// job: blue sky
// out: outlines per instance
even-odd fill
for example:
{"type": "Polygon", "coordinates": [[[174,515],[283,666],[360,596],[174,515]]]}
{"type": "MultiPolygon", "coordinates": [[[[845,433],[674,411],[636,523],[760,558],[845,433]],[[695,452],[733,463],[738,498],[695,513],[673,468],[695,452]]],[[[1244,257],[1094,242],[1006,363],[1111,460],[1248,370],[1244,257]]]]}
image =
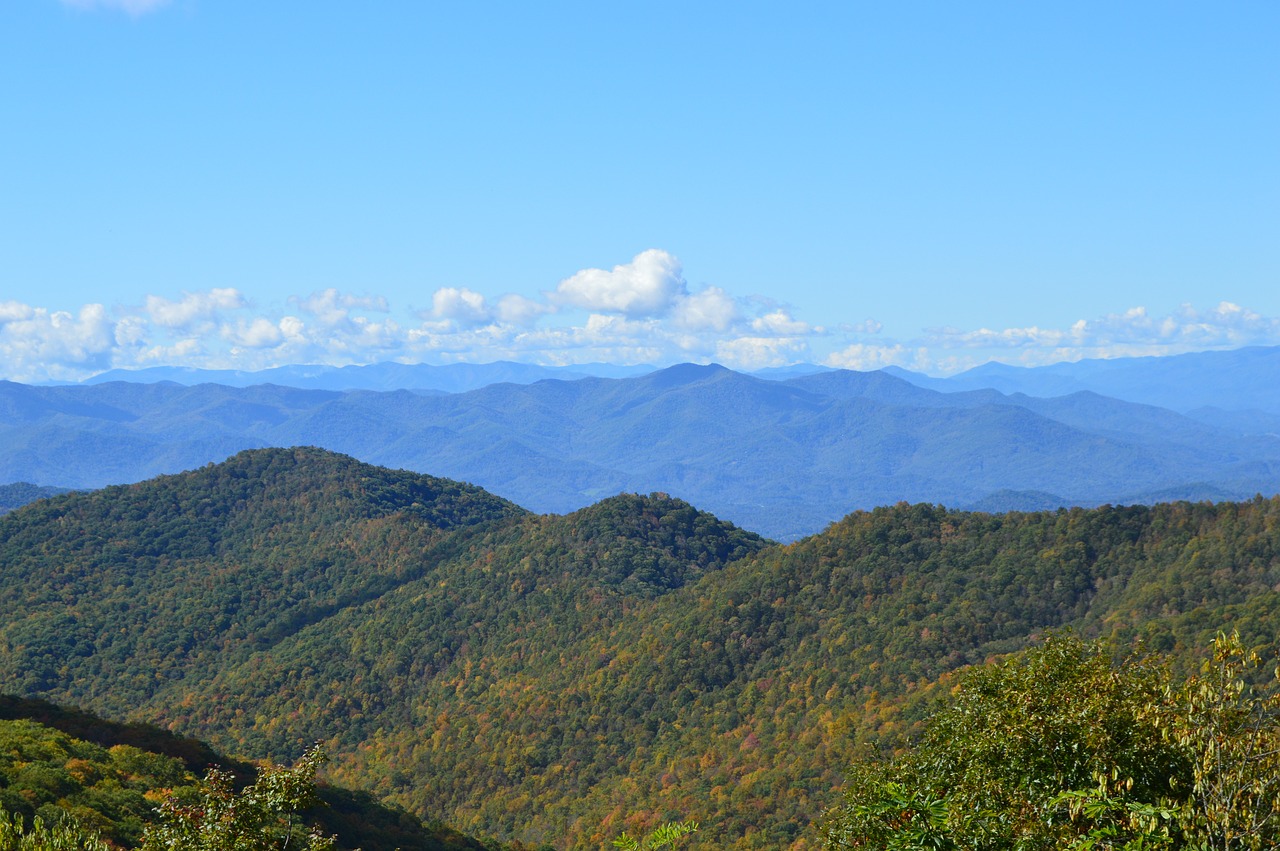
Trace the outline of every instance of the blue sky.
{"type": "Polygon", "coordinates": [[[73,379],[109,368],[175,364],[253,369],[293,362],[482,361],[669,363],[688,360],[752,368],[804,361],[867,369],[892,363],[941,375],[993,359],[1019,364],[1280,343],[1280,6],[1275,3],[606,3],[254,2],[231,0],[4,0],[0,15],[0,375],[17,380],[73,379]]]}

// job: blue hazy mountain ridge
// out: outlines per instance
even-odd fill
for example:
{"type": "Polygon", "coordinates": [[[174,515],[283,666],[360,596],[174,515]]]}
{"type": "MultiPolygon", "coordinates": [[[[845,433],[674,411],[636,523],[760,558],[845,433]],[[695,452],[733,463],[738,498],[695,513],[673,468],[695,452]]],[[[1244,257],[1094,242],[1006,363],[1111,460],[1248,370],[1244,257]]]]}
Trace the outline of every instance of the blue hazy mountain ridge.
{"type": "Polygon", "coordinates": [[[1266,347],[1255,346],[1225,351],[1208,351],[1171,356],[1092,359],[1034,367],[1021,367],[992,362],[946,378],[936,378],[892,367],[885,371],[922,387],[947,392],[990,388],[1007,394],[1020,393],[1040,397],[1062,396],[1081,391],[1092,391],[1104,396],[1166,408],[1244,433],[1277,432],[1280,421],[1280,346],[1266,347]],[[1242,417],[1228,412],[1249,414],[1242,417]]]}
{"type": "Polygon", "coordinates": [[[364,461],[468,481],[538,512],[565,513],[623,491],[670,493],[754,531],[786,541],[811,533],[856,509],[904,501],[975,507],[992,498],[1008,509],[1150,501],[1153,494],[1243,498],[1280,491],[1280,439],[1219,429],[1171,411],[1085,393],[1049,399],[984,390],[940,394],[883,372],[830,371],[768,381],[719,367],[685,364],[631,378],[551,379],[528,384],[500,383],[456,394],[312,390],[273,385],[246,386],[115,383],[42,388],[0,381],[0,480],[82,488],[137,481],[222,460],[241,449],[314,444],[364,461]]]}
{"type": "Polygon", "coordinates": [[[606,364],[586,364],[569,367],[549,367],[505,361],[481,364],[462,363],[445,365],[407,364],[392,362],[337,367],[325,365],[290,365],[256,371],[202,369],[182,367],[154,367],[134,370],[113,369],[85,380],[84,384],[99,384],[120,381],[139,383],[154,383],[169,381],[189,386],[212,383],[236,387],[275,384],[306,389],[335,390],[412,390],[456,393],[504,382],[526,384],[548,378],[573,379],[587,377],[627,377],[653,371],[652,365],[622,366],[606,364]]]}
{"type": "Polygon", "coordinates": [[[49,486],[38,486],[28,482],[17,482],[0,486],[0,514],[6,513],[36,500],[67,493],[68,489],[49,486]]]}

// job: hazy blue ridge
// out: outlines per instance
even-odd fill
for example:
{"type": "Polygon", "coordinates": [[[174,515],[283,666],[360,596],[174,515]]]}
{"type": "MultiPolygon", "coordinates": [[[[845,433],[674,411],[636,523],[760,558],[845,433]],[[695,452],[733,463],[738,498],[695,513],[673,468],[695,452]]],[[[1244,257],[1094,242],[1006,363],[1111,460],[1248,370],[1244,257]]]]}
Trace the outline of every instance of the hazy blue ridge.
{"type": "Polygon", "coordinates": [[[0,515],[40,499],[67,493],[69,489],[52,486],[38,486],[28,482],[18,482],[0,485],[0,515]]]}
{"type": "MultiPolygon", "coordinates": [[[[1272,416],[1264,421],[1236,419],[1235,426],[1246,431],[1276,431],[1275,417],[1280,415],[1280,346],[1255,346],[1226,351],[1209,351],[1170,356],[1091,359],[1033,367],[1021,367],[992,362],[946,378],[936,378],[892,367],[885,371],[923,388],[945,391],[988,389],[1040,397],[1060,396],[1089,390],[1110,397],[1162,407],[1185,413],[1207,408],[1236,412],[1256,411],[1272,416]]],[[[1219,418],[1215,421],[1227,426],[1228,420],[1219,418]]]]}
{"type": "Polygon", "coordinates": [[[237,387],[273,384],[306,389],[332,390],[412,390],[452,393],[468,391],[492,384],[505,382],[525,384],[549,378],[573,379],[587,377],[628,377],[653,371],[654,367],[646,365],[624,366],[605,364],[586,364],[569,367],[549,367],[505,361],[483,364],[462,363],[445,365],[405,364],[392,362],[337,367],[325,365],[291,365],[255,371],[201,369],[185,367],[154,367],[134,370],[113,369],[84,380],[84,384],[97,384],[121,381],[135,383],[156,383],[168,381],[189,386],[208,383],[237,387]]]}
{"type": "Polygon", "coordinates": [[[0,480],[82,488],[129,482],[200,466],[254,447],[312,445],[351,455],[363,461],[471,482],[537,512],[567,513],[619,492],[668,492],[753,531],[784,541],[810,534],[851,511],[904,501],[983,507],[989,497],[1004,509],[1043,509],[1049,501],[1063,506],[1146,501],[1161,493],[1216,500],[1280,492],[1280,438],[1233,424],[1225,428],[1163,408],[1105,397],[1089,390],[1051,399],[984,389],[945,393],[921,387],[888,373],[835,370],[770,380],[711,365],[685,364],[630,378],[543,379],[529,384],[504,382],[461,393],[308,389],[283,386],[114,382],[56,388],[0,382],[0,480]]]}

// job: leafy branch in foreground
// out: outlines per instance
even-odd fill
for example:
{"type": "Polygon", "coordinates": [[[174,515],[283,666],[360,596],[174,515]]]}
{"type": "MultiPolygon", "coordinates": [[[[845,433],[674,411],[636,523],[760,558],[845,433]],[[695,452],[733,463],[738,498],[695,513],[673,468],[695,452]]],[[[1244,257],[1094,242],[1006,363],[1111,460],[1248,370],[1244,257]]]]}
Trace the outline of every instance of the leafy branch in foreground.
{"type": "Polygon", "coordinates": [[[23,817],[0,810],[0,851],[110,851],[110,847],[95,835],[83,829],[70,818],[51,826],[47,824],[37,815],[29,829],[24,829],[23,817]]]}
{"type": "Polygon", "coordinates": [[[300,811],[316,803],[314,776],[327,757],[318,745],[306,752],[292,768],[270,767],[263,769],[256,783],[236,794],[231,774],[216,769],[210,770],[193,796],[170,795],[159,808],[159,822],[148,829],[143,838],[142,851],[289,851],[327,851],[335,847],[335,840],[314,830],[304,830],[297,817],[300,811]]]}
{"type": "Polygon", "coordinates": [[[615,839],[612,844],[623,851],[647,851],[675,845],[679,840],[697,831],[699,823],[692,821],[666,823],[641,838],[635,838],[625,832],[615,839]]]}

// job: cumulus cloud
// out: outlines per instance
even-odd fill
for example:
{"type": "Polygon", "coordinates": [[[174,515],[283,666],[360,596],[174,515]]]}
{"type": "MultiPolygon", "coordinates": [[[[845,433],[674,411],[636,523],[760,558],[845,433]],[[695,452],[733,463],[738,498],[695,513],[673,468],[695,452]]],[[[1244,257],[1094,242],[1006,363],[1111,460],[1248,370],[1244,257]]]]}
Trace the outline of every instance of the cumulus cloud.
{"type": "Polygon", "coordinates": [[[363,311],[385,313],[389,310],[387,300],[380,296],[357,296],[340,292],[335,288],[329,288],[322,291],[314,292],[305,298],[293,297],[289,301],[298,307],[299,311],[315,317],[320,323],[331,326],[338,325],[347,321],[351,318],[353,311],[363,311]]]}
{"type": "Polygon", "coordinates": [[[807,352],[807,342],[792,338],[742,336],[719,341],[716,346],[716,360],[736,368],[751,370],[788,365],[804,359],[807,352]]]}
{"type": "Polygon", "coordinates": [[[184,293],[181,298],[175,301],[159,296],[151,295],[146,298],[145,309],[152,322],[163,327],[180,328],[202,320],[209,320],[222,311],[235,310],[245,307],[246,303],[239,291],[233,288],[216,288],[206,292],[184,293]]]}
{"type": "Polygon", "coordinates": [[[672,309],[672,320],[676,327],[690,331],[706,331],[725,332],[742,318],[742,312],[737,302],[727,292],[717,287],[709,287],[698,293],[679,297],[675,302],[672,309]]]}
{"type": "Polygon", "coordinates": [[[882,345],[862,343],[854,343],[827,356],[823,361],[825,365],[837,368],[864,371],[873,371],[889,366],[896,366],[916,370],[928,370],[933,363],[928,350],[924,348],[911,348],[900,343],[882,345]]]}
{"type": "Polygon", "coordinates": [[[631,317],[665,315],[677,298],[688,293],[680,263],[675,257],[660,249],[650,249],[636,255],[630,263],[615,266],[611,271],[593,268],[583,270],[560,282],[552,297],[556,303],[595,312],[619,313],[631,317]]]}
{"type": "Polygon", "coordinates": [[[801,336],[811,333],[814,329],[806,323],[796,320],[786,311],[782,309],[776,309],[765,315],[758,317],[752,321],[752,327],[756,332],[765,333],[776,336],[801,336]]]}
{"type": "Polygon", "coordinates": [[[1089,357],[1113,357],[1280,343],[1280,320],[1226,300],[1206,309],[1186,305],[1160,316],[1140,306],[1062,325],[928,329],[915,339],[889,337],[876,319],[815,326],[789,306],[756,295],[741,296],[715,285],[690,292],[677,258],[655,248],[611,270],[586,269],[536,297],[510,293],[494,297],[464,286],[443,287],[432,293],[430,306],[416,314],[377,295],[355,295],[331,288],[288,298],[285,309],[259,305],[234,288],[152,295],[133,305],[91,305],[61,310],[14,300],[0,301],[0,377],[23,381],[76,380],[109,368],[166,365],[253,370],[290,363],[358,364],[378,361],[477,362],[508,360],[557,365],[599,361],[660,366],[684,360],[716,361],[741,370],[817,361],[833,367],[870,370],[892,365],[928,372],[954,372],[995,358],[1028,365],[1089,357]]]}
{"type": "Polygon", "coordinates": [[[170,0],[62,0],[63,4],[70,7],[89,10],[96,9],[118,10],[136,16],[157,10],[168,4],[170,0]]]}
{"type": "Polygon", "coordinates": [[[14,301],[7,301],[5,302],[0,302],[0,323],[19,321],[29,319],[33,316],[35,310],[31,306],[14,301]]]}
{"type": "Polygon", "coordinates": [[[238,322],[235,326],[226,326],[223,330],[224,335],[235,345],[251,348],[267,348],[279,345],[283,339],[283,335],[279,327],[266,318],[257,317],[250,320],[238,322]]]}
{"type": "Polygon", "coordinates": [[[995,330],[984,328],[972,331],[961,331],[953,328],[931,329],[926,336],[931,344],[948,348],[1041,349],[1073,348],[1129,351],[1136,347],[1167,353],[1195,348],[1230,347],[1254,344],[1273,344],[1280,341],[1280,318],[1268,317],[1230,302],[1224,301],[1212,308],[1202,311],[1186,303],[1171,314],[1158,317],[1150,315],[1145,307],[1134,307],[1120,313],[1108,314],[1093,320],[1078,320],[1065,328],[1017,327],[995,330]]]}
{"type": "Polygon", "coordinates": [[[984,328],[968,331],[952,328],[928,329],[921,343],[933,350],[933,362],[939,371],[972,367],[989,359],[1010,360],[1030,366],[1069,360],[1141,356],[1160,356],[1217,348],[1235,348],[1248,345],[1274,345],[1280,342],[1280,318],[1268,317],[1227,300],[1204,310],[1185,303],[1166,315],[1153,315],[1144,305],[1086,320],[1082,318],[1063,328],[1032,326],[996,329],[984,328]],[[949,349],[953,354],[945,359],[939,352],[949,349]]]}
{"type": "Polygon", "coordinates": [[[484,295],[465,288],[444,287],[433,293],[431,314],[439,319],[451,320],[463,325],[477,325],[489,322],[493,318],[484,295]]]}
{"type": "Polygon", "coordinates": [[[86,304],[75,314],[32,307],[22,310],[14,309],[10,302],[0,325],[0,361],[9,366],[10,377],[63,379],[78,376],[84,369],[101,370],[110,366],[110,355],[114,342],[113,326],[102,304],[86,304]]]}
{"type": "Polygon", "coordinates": [[[529,326],[541,316],[551,311],[550,307],[534,300],[517,294],[508,294],[499,298],[494,315],[499,322],[519,326],[529,326]]]}

